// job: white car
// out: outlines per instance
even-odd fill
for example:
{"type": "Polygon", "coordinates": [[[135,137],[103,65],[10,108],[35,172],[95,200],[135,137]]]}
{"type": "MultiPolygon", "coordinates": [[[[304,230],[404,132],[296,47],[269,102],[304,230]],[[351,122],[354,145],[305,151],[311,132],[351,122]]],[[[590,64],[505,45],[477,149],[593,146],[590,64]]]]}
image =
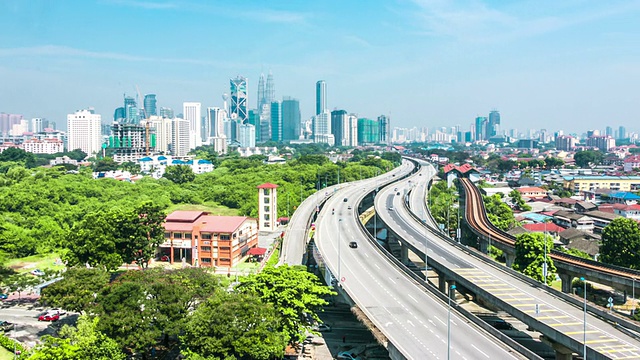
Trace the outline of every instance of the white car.
{"type": "Polygon", "coordinates": [[[45,272],[39,269],[34,269],[36,270],[33,270],[29,273],[35,276],[44,276],[45,274],[45,272]]]}
{"type": "Polygon", "coordinates": [[[56,314],[60,316],[65,315],[67,314],[66,310],[58,308],[52,308],[54,309],[50,309],[46,312],[49,314],[56,314]]]}

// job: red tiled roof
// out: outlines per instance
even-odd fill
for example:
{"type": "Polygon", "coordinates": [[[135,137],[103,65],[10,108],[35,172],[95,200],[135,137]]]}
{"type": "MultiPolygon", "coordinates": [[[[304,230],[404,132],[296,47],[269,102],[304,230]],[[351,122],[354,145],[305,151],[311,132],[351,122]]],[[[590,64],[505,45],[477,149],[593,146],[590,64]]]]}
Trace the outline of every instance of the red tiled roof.
{"type": "Polygon", "coordinates": [[[627,205],[625,204],[613,204],[613,209],[625,211],[636,210],[640,210],[640,205],[638,204],[627,205]]]}
{"type": "Polygon", "coordinates": [[[218,216],[208,215],[202,217],[198,219],[198,223],[200,226],[200,232],[210,232],[229,233],[233,232],[240,227],[242,223],[248,219],[248,217],[242,216],[218,216]]]}
{"type": "Polygon", "coordinates": [[[546,192],[545,190],[539,187],[521,187],[516,189],[517,190],[522,193],[525,192],[546,192]]]}
{"type": "Polygon", "coordinates": [[[163,226],[164,226],[165,231],[172,232],[187,232],[192,231],[193,227],[193,224],[189,222],[165,222],[163,226]]]}
{"type": "Polygon", "coordinates": [[[267,188],[269,189],[273,189],[278,187],[278,185],[270,183],[263,183],[265,184],[258,185],[257,188],[259,189],[263,189],[267,188]]]}
{"type": "Polygon", "coordinates": [[[267,250],[266,248],[255,247],[250,249],[249,250],[247,253],[249,255],[255,255],[260,256],[265,254],[267,250]]]}
{"type": "Polygon", "coordinates": [[[173,212],[166,217],[165,221],[170,222],[193,222],[199,217],[208,213],[201,211],[189,211],[179,210],[173,212]]]}
{"type": "Polygon", "coordinates": [[[532,224],[523,224],[522,227],[532,232],[544,232],[545,230],[545,225],[546,227],[546,231],[549,232],[561,232],[565,230],[565,228],[559,226],[553,223],[534,223],[532,224]]]}

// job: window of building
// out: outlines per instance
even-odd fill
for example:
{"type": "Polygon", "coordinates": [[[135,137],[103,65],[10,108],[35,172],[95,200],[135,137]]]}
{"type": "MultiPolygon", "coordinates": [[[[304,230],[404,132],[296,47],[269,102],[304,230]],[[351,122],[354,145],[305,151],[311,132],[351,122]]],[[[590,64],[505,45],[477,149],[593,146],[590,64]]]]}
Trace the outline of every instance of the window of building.
{"type": "Polygon", "coordinates": [[[209,263],[211,263],[211,259],[209,258],[201,258],[201,263],[211,264],[209,263]]]}
{"type": "Polygon", "coordinates": [[[181,239],[183,238],[183,234],[178,232],[175,232],[173,235],[174,239],[181,239]]]}
{"type": "Polygon", "coordinates": [[[267,197],[264,198],[264,203],[267,204],[271,203],[270,202],[270,199],[267,197]]]}
{"type": "Polygon", "coordinates": [[[201,249],[201,251],[205,252],[209,252],[211,251],[211,247],[209,246],[202,246],[201,249]]]}
{"type": "Polygon", "coordinates": [[[229,251],[230,249],[230,247],[220,247],[219,249],[222,251],[229,251]]]}
{"type": "Polygon", "coordinates": [[[220,236],[220,240],[230,240],[230,235],[228,234],[221,234],[220,236]]]}
{"type": "Polygon", "coordinates": [[[264,211],[269,212],[270,210],[270,206],[264,206],[264,211]]]}
{"type": "Polygon", "coordinates": [[[270,220],[270,215],[269,214],[265,214],[264,216],[264,220],[270,220]]]}
{"type": "Polygon", "coordinates": [[[165,238],[168,239],[169,239],[171,234],[169,233],[171,232],[165,232],[164,235],[165,238]]]}
{"type": "Polygon", "coordinates": [[[201,236],[203,240],[210,240],[211,238],[211,233],[201,233],[201,236]]]}
{"type": "Polygon", "coordinates": [[[263,226],[265,227],[269,227],[270,225],[270,223],[269,222],[265,222],[263,226]]]}
{"type": "Polygon", "coordinates": [[[263,194],[265,195],[269,195],[270,191],[269,189],[263,189],[263,194]]]}
{"type": "Polygon", "coordinates": [[[192,238],[191,234],[192,235],[191,233],[185,233],[184,236],[185,239],[190,239],[192,238]]]}

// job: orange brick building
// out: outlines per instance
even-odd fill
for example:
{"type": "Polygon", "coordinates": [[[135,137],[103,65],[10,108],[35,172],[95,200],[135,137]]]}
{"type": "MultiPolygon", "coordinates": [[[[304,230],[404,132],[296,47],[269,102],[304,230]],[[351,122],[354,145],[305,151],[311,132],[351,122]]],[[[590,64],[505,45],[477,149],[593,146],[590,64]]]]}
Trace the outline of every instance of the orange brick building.
{"type": "Polygon", "coordinates": [[[166,217],[164,225],[165,231],[165,242],[160,245],[160,259],[164,258],[172,263],[182,261],[193,266],[208,267],[233,267],[246,256],[250,249],[258,246],[258,225],[256,219],[242,216],[215,216],[203,211],[175,211],[166,217]]]}

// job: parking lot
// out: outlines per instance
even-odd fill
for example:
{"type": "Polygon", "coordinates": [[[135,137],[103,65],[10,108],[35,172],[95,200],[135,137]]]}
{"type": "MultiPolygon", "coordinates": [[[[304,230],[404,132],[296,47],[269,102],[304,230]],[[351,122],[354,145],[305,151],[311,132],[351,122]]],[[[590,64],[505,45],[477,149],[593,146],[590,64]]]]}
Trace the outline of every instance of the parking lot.
{"type": "Polygon", "coordinates": [[[0,308],[0,320],[9,322],[15,324],[14,329],[4,333],[9,337],[16,339],[29,347],[35,346],[42,335],[53,335],[65,324],[73,324],[77,318],[77,314],[69,314],[61,316],[59,321],[54,322],[38,321],[38,316],[44,313],[47,309],[34,302],[25,302],[19,303],[16,301],[4,301],[0,308]]]}

